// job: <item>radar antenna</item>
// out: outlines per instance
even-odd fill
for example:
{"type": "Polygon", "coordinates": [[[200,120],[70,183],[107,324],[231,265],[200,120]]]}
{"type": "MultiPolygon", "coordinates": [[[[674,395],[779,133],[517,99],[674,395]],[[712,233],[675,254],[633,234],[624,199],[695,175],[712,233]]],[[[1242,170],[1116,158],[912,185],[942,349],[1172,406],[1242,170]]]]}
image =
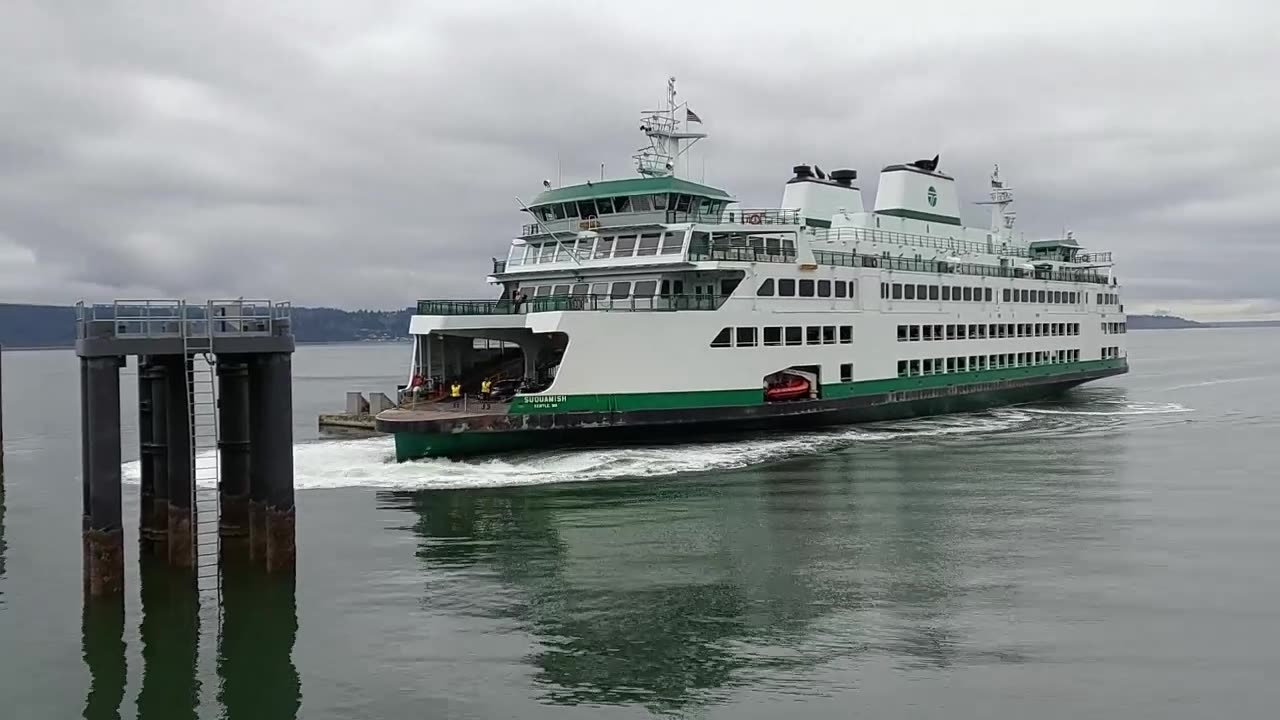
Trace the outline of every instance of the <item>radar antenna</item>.
{"type": "Polygon", "coordinates": [[[640,129],[649,138],[650,146],[641,149],[632,157],[636,160],[638,173],[647,177],[675,177],[678,162],[698,140],[705,138],[708,134],[687,132],[690,121],[701,124],[701,119],[689,111],[686,103],[676,104],[676,77],[669,77],[667,84],[666,108],[646,111],[642,115],[640,129]],[[682,129],[676,113],[681,109],[686,110],[682,129]]]}
{"type": "Polygon", "coordinates": [[[996,164],[990,179],[990,200],[977,202],[978,205],[991,205],[991,233],[996,236],[1011,236],[1016,218],[1016,213],[1011,207],[1014,197],[1012,188],[1006,185],[1000,178],[998,164],[996,164]]]}

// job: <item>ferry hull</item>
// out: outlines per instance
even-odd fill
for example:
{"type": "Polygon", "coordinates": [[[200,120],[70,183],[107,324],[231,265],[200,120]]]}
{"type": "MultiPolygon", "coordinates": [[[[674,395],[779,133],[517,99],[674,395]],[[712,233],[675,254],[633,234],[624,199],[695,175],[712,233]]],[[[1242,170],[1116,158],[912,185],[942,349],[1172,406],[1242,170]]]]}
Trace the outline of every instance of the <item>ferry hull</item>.
{"type": "Polygon", "coordinates": [[[465,457],[521,450],[669,442],[721,437],[727,434],[769,430],[785,430],[902,419],[975,411],[1054,397],[1082,383],[1128,372],[1126,363],[1122,361],[1086,363],[1092,368],[1010,379],[982,381],[912,389],[908,385],[917,378],[904,380],[904,389],[837,399],[755,404],[736,407],[713,407],[601,412],[579,412],[473,416],[463,419],[426,421],[377,419],[377,430],[394,434],[397,461],[436,457],[465,457]]]}

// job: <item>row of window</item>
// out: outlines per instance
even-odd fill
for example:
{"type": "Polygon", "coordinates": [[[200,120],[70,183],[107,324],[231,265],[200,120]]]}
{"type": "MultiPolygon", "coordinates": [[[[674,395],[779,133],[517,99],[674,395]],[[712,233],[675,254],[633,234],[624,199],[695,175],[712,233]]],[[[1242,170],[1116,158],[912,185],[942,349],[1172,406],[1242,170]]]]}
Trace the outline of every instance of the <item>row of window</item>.
{"type": "Polygon", "coordinates": [[[757,297],[793,297],[852,298],[856,297],[856,281],[778,278],[775,283],[775,278],[768,278],[763,281],[757,290],[757,297]]]}
{"type": "Polygon", "coordinates": [[[832,326],[771,326],[762,328],[750,327],[723,328],[711,342],[711,347],[735,347],[816,345],[849,344],[853,343],[853,325],[832,326]]]}
{"type": "Polygon", "coordinates": [[[1120,357],[1120,351],[1119,347],[1104,347],[1101,351],[1102,359],[1116,359],[1120,357]]]}
{"type": "Polygon", "coordinates": [[[1120,302],[1118,294],[1106,293],[1099,293],[1097,296],[1097,305],[1118,305],[1120,302]]]}
{"type": "Polygon", "coordinates": [[[616,214],[674,210],[678,212],[691,212],[717,216],[725,207],[726,201],[677,193],[651,194],[589,199],[546,204],[532,208],[531,212],[543,222],[578,218],[587,219],[616,214]]]}
{"type": "Polygon", "coordinates": [[[1127,322],[1107,322],[1102,324],[1102,329],[1104,334],[1123,334],[1127,333],[1127,322]]]}
{"type": "Polygon", "coordinates": [[[1071,336],[1080,334],[1080,325],[1076,323],[999,323],[993,324],[903,325],[897,325],[897,338],[898,342],[919,341],[926,341],[988,339],[1031,337],[1071,336]]]}
{"type": "Polygon", "coordinates": [[[1065,349],[1063,350],[1013,353],[905,360],[899,360],[897,366],[898,377],[913,377],[917,376],[1031,366],[1080,361],[1080,349],[1065,349]]]}
{"type": "Polygon", "coordinates": [[[683,248],[684,232],[650,233],[598,237],[594,238],[572,238],[561,241],[512,246],[508,260],[508,267],[536,264],[568,261],[575,257],[580,260],[593,259],[624,258],[673,254],[679,254],[683,248]]]}
{"type": "Polygon", "coordinates": [[[930,300],[976,302],[992,302],[992,288],[961,286],[944,286],[920,284],[885,283],[881,282],[881,298],[897,300],[930,300]]]}

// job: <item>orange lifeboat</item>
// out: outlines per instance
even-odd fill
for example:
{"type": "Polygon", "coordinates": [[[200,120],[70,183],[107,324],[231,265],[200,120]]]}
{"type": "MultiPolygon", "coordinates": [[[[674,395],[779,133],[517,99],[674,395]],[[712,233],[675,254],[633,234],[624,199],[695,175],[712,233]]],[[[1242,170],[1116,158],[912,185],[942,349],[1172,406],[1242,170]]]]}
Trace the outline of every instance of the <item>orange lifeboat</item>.
{"type": "Polygon", "coordinates": [[[809,396],[811,387],[810,382],[801,376],[789,375],[780,383],[769,386],[765,391],[765,397],[767,401],[778,401],[798,399],[809,396]]]}

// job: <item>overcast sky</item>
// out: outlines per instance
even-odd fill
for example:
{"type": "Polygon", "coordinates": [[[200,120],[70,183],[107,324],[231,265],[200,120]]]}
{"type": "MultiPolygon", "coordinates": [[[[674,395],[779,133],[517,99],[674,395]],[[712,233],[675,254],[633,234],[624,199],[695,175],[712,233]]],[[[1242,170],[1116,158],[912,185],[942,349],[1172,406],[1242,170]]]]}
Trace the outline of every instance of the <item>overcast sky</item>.
{"type": "MultiPolygon", "coordinates": [[[[823,2],[497,2],[209,0],[141,1],[3,0],[0,4],[0,301],[60,303],[128,297],[270,297],[307,305],[394,309],[422,297],[489,297],[483,277],[524,221],[515,198],[531,199],[562,163],[564,181],[633,174],[629,157],[643,143],[637,113],[660,100],[669,74],[712,135],[691,161],[694,172],[749,204],[775,206],[793,164],[856,168],[867,179],[885,164],[942,154],[942,168],[958,178],[962,200],[980,200],[992,162],[1018,192],[1019,224],[1030,239],[1072,229],[1084,246],[1115,252],[1130,311],[1165,309],[1201,319],[1280,317],[1280,2],[1233,0],[1214,2],[823,2]]],[[[965,218],[985,224],[981,208],[965,218]]]]}

